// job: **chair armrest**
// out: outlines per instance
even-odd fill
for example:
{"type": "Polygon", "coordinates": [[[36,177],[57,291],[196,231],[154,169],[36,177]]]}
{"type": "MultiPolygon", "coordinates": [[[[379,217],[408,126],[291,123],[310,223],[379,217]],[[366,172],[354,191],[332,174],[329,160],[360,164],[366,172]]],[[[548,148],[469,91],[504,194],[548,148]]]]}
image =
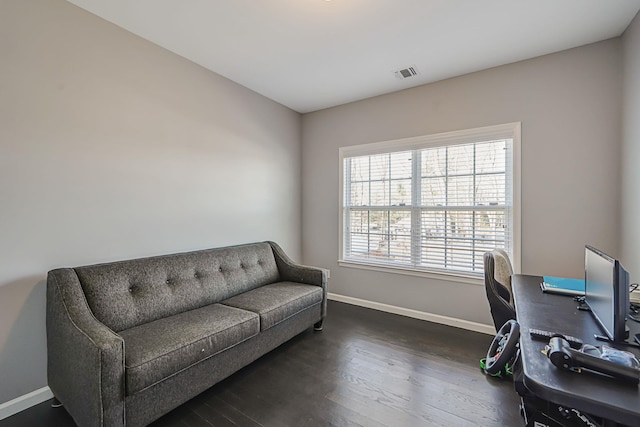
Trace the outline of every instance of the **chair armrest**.
{"type": "Polygon", "coordinates": [[[296,263],[287,256],[279,245],[274,242],[269,241],[273,251],[278,269],[282,280],[295,282],[319,286],[323,289],[323,295],[322,318],[324,319],[326,312],[327,289],[328,275],[328,270],[316,267],[307,266],[296,263]]]}
{"type": "Polygon", "coordinates": [[[56,397],[68,410],[78,425],[89,426],[123,426],[125,422],[125,397],[124,340],[95,318],[88,305],[78,278],[73,269],[57,269],[49,272],[47,279],[47,296],[46,319],[48,364],[47,371],[49,386],[56,397]]]}

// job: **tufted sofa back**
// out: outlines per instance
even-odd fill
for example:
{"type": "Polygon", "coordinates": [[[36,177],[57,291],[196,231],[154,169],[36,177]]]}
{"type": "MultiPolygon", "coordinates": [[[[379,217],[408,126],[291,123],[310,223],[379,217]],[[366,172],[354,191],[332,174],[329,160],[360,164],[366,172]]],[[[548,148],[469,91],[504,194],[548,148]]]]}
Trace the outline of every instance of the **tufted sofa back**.
{"type": "Polygon", "coordinates": [[[279,274],[271,245],[267,242],[206,250],[74,268],[89,306],[97,319],[116,332],[158,319],[227,299],[240,293],[267,284],[279,281],[279,274]]]}

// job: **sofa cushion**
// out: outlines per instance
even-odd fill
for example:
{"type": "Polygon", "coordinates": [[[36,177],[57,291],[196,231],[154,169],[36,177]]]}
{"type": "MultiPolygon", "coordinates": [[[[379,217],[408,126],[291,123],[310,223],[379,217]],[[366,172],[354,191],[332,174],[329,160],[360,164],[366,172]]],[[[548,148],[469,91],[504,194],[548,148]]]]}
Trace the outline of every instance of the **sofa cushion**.
{"type": "Polygon", "coordinates": [[[89,305],[96,318],[113,330],[117,332],[159,319],[221,301],[252,289],[281,280],[271,245],[264,242],[251,244],[139,259],[74,268],[78,277],[89,305]]]}
{"type": "Polygon", "coordinates": [[[322,287],[291,282],[280,282],[263,286],[220,302],[223,304],[257,313],[260,317],[260,330],[264,331],[314,305],[322,303],[323,295],[322,287]]]}
{"type": "Polygon", "coordinates": [[[220,304],[213,304],[207,306],[158,320],[119,332],[125,342],[125,359],[126,393],[132,395],[216,354],[259,334],[259,318],[255,313],[220,304]]]}

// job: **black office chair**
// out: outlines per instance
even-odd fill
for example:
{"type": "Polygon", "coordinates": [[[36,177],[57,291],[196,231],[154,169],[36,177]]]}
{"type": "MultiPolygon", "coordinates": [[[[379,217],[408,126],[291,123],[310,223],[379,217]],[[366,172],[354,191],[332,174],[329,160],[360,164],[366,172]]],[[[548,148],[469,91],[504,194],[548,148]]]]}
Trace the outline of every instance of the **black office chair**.
{"type": "Polygon", "coordinates": [[[507,253],[500,248],[484,254],[484,268],[485,288],[490,307],[492,317],[496,332],[509,320],[516,319],[515,309],[513,303],[513,299],[511,291],[511,276],[513,273],[513,269],[507,253]]]}

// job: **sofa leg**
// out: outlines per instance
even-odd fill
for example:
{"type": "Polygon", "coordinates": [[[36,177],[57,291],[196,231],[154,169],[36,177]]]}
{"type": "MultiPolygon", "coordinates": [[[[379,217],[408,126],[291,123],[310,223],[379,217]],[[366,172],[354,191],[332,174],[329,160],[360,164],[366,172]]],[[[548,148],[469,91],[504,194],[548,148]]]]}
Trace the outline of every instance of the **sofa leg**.
{"type": "Polygon", "coordinates": [[[323,320],[320,320],[320,321],[314,324],[314,330],[317,331],[322,331],[323,329],[323,320]]]}
{"type": "Polygon", "coordinates": [[[51,407],[54,408],[58,408],[63,406],[63,404],[55,397],[54,397],[51,402],[51,407]]]}

